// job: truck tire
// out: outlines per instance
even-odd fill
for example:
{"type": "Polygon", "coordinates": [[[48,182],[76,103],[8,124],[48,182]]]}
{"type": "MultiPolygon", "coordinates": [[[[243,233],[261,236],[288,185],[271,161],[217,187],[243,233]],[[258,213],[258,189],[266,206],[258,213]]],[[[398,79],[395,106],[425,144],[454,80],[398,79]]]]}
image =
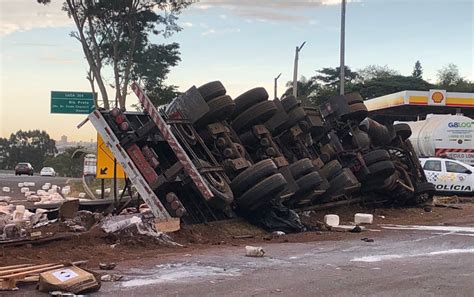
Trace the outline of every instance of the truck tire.
{"type": "Polygon", "coordinates": [[[366,166],[369,166],[373,164],[381,161],[385,161],[390,160],[390,155],[387,150],[383,150],[379,149],[380,150],[374,150],[368,153],[363,156],[366,166]]]}
{"type": "Polygon", "coordinates": [[[208,101],[209,111],[201,118],[194,123],[197,127],[201,127],[210,123],[218,122],[227,119],[232,113],[235,107],[235,104],[231,97],[227,95],[222,95],[224,96],[217,97],[208,101]]]}
{"type": "Polygon", "coordinates": [[[435,186],[431,183],[427,182],[423,182],[421,183],[415,184],[415,196],[411,199],[407,201],[407,204],[412,205],[418,205],[423,204],[431,200],[433,195],[434,194],[436,190],[435,186]]]}
{"type": "Polygon", "coordinates": [[[409,125],[404,123],[401,123],[393,125],[396,135],[401,137],[402,140],[405,141],[412,135],[412,131],[409,125]]]}
{"type": "Polygon", "coordinates": [[[277,167],[274,162],[270,159],[265,159],[247,168],[239,174],[232,180],[230,185],[236,196],[238,196],[246,191],[251,187],[265,178],[277,172],[277,167]]]}
{"type": "Polygon", "coordinates": [[[300,102],[298,99],[296,99],[293,95],[289,95],[282,99],[281,98],[281,103],[285,111],[288,112],[292,110],[293,108],[297,107],[300,102]]]}
{"type": "MultiPolygon", "coordinates": [[[[215,196],[207,202],[214,208],[219,209],[224,209],[228,207],[234,200],[234,196],[230,186],[227,182],[223,172],[210,172],[202,174],[206,183],[211,191],[215,196]]],[[[199,159],[199,162],[204,166],[212,166],[209,162],[199,159]]]]}
{"type": "Polygon", "coordinates": [[[331,143],[328,143],[324,145],[320,148],[321,154],[325,154],[330,157],[329,158],[327,161],[322,161],[326,163],[328,162],[336,155],[336,151],[334,147],[331,143]]]}
{"type": "Polygon", "coordinates": [[[226,94],[226,90],[222,83],[219,81],[213,81],[208,83],[207,83],[199,87],[198,90],[206,102],[214,98],[222,96],[226,94]]]}
{"type": "Polygon", "coordinates": [[[367,108],[364,103],[355,103],[349,106],[350,111],[351,112],[342,116],[342,119],[353,119],[358,121],[362,121],[364,119],[368,116],[368,112],[367,108]]]}
{"type": "Polygon", "coordinates": [[[333,160],[331,161],[322,167],[320,171],[323,177],[324,177],[328,180],[330,180],[336,175],[341,172],[342,168],[342,167],[338,160],[333,160]]]}
{"type": "Polygon", "coordinates": [[[323,182],[323,180],[319,174],[318,172],[312,172],[310,173],[305,175],[297,180],[296,181],[298,188],[296,194],[303,194],[315,189],[323,182]]]}
{"type": "Polygon", "coordinates": [[[268,120],[276,113],[277,109],[273,101],[264,101],[254,105],[236,117],[232,122],[232,126],[236,132],[241,132],[244,130],[249,128],[254,125],[258,124],[262,124],[268,120]]]}
{"type": "Polygon", "coordinates": [[[283,191],[287,184],[287,182],[281,173],[276,173],[266,178],[248,190],[243,194],[237,198],[236,203],[242,210],[247,211],[252,211],[278,197],[279,194],[283,191]]]}
{"type": "Polygon", "coordinates": [[[296,180],[307,174],[311,172],[315,169],[313,164],[311,160],[307,158],[306,158],[299,160],[289,165],[289,169],[291,173],[295,180],[296,180]]]}
{"type": "Polygon", "coordinates": [[[288,127],[290,128],[292,127],[300,121],[304,119],[306,117],[306,113],[302,107],[300,105],[289,112],[288,113],[289,119],[287,123],[288,127]]]}
{"type": "Polygon", "coordinates": [[[346,193],[345,188],[351,186],[358,184],[358,182],[356,178],[352,172],[347,168],[344,168],[342,171],[329,181],[329,185],[330,185],[325,194],[325,198],[326,197],[330,199],[330,196],[336,196],[341,195],[346,193]]]}
{"type": "Polygon", "coordinates": [[[269,96],[267,92],[264,88],[260,87],[258,87],[250,90],[240,95],[236,98],[234,99],[236,107],[234,111],[234,117],[238,116],[240,114],[252,106],[263,101],[264,101],[268,100],[269,96]]]}
{"type": "Polygon", "coordinates": [[[348,104],[351,105],[359,103],[364,103],[364,101],[360,94],[358,93],[348,93],[350,94],[345,94],[344,96],[348,104]]]}
{"type": "Polygon", "coordinates": [[[363,150],[368,150],[370,147],[371,142],[370,139],[369,135],[365,132],[357,128],[357,129],[354,130],[354,133],[352,139],[352,143],[354,147],[357,147],[363,150]]]}
{"type": "Polygon", "coordinates": [[[384,180],[395,172],[395,167],[392,161],[381,161],[368,166],[369,172],[369,173],[366,178],[366,179],[371,180],[371,179],[378,180],[384,180]]]}

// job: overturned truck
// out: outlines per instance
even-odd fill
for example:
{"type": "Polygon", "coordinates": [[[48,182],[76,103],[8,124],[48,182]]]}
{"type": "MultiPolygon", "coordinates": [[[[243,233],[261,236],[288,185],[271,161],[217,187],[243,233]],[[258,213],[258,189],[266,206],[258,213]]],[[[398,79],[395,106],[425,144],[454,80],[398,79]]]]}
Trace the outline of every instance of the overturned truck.
{"type": "Polygon", "coordinates": [[[270,101],[265,88],[257,88],[247,91],[233,100],[219,80],[197,87],[192,87],[164,108],[157,109],[137,83],[132,83],[132,89],[143,107],[143,112],[126,112],[116,108],[109,111],[97,109],[88,117],[125,171],[128,178],[159,221],[192,224],[242,216],[270,230],[279,223],[286,226],[287,231],[304,231],[294,210],[316,209],[350,203],[373,203],[404,206],[421,204],[430,200],[434,192],[434,186],[428,182],[408,138],[412,134],[408,125],[368,118],[368,112],[360,95],[354,94],[333,97],[320,107],[304,106],[296,97],[288,96],[270,101]]]}

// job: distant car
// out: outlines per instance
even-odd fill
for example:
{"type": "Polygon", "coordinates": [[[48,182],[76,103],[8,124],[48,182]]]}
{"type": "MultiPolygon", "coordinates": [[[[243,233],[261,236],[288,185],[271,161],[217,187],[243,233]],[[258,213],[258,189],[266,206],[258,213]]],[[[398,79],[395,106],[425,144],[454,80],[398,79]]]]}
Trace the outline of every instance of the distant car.
{"type": "Polygon", "coordinates": [[[55,170],[51,167],[43,167],[40,172],[40,176],[56,176],[56,174],[55,170]]]}
{"type": "Polygon", "coordinates": [[[474,167],[456,160],[446,158],[432,157],[426,158],[419,158],[428,181],[434,184],[436,188],[436,191],[440,192],[462,194],[467,194],[471,195],[474,194],[474,167]]]}
{"type": "Polygon", "coordinates": [[[19,175],[26,174],[32,176],[33,176],[34,173],[33,172],[34,169],[30,163],[18,163],[15,167],[15,175],[19,175]]]}

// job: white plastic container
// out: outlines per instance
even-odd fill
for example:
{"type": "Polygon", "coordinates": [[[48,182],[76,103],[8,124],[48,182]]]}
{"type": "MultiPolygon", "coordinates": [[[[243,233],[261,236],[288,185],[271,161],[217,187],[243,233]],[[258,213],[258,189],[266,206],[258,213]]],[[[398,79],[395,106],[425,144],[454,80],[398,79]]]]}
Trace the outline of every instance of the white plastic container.
{"type": "Polygon", "coordinates": [[[253,257],[263,257],[265,253],[262,247],[248,246],[245,247],[246,251],[246,256],[253,257]]]}
{"type": "Polygon", "coordinates": [[[9,188],[11,187],[2,187],[2,191],[6,193],[9,193],[11,189],[9,188]]]}
{"type": "Polygon", "coordinates": [[[356,225],[363,224],[372,224],[373,222],[373,215],[371,214],[360,213],[356,213],[354,217],[354,222],[356,225]]]}
{"type": "Polygon", "coordinates": [[[21,188],[25,186],[23,182],[19,183],[18,182],[18,187],[21,188]]]}
{"type": "Polygon", "coordinates": [[[29,191],[29,188],[27,187],[22,187],[20,190],[21,193],[25,193],[29,191]]]}
{"type": "Polygon", "coordinates": [[[13,219],[14,221],[18,221],[23,220],[23,218],[25,211],[25,206],[23,205],[17,205],[15,210],[13,214],[13,219]]]}
{"type": "Polygon", "coordinates": [[[86,197],[86,193],[82,192],[81,191],[78,195],[79,198],[85,198],[86,197]]]}
{"type": "Polygon", "coordinates": [[[330,214],[324,216],[324,223],[332,227],[335,227],[339,225],[340,223],[340,219],[338,215],[330,214]]]}

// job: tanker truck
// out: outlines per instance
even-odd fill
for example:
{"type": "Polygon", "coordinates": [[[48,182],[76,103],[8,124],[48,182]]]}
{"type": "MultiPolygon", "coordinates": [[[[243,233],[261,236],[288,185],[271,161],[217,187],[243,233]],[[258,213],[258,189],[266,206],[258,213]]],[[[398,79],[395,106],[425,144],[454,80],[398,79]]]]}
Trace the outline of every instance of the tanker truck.
{"type": "Polygon", "coordinates": [[[431,157],[429,156],[445,157],[461,161],[467,164],[474,165],[474,120],[468,117],[461,115],[441,115],[429,114],[425,120],[413,122],[406,122],[412,128],[412,134],[410,138],[414,148],[419,157],[431,157]]]}

